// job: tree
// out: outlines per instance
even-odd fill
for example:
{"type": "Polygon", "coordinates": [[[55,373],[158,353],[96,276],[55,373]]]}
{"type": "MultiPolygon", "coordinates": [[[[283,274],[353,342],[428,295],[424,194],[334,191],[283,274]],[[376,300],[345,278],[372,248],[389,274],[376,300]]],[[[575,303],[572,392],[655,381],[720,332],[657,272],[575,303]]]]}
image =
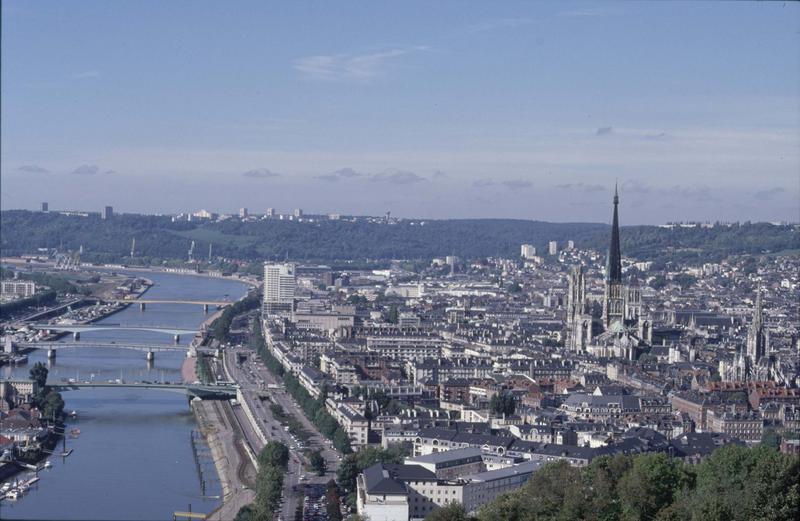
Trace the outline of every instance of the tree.
{"type": "Polygon", "coordinates": [[[256,521],[256,517],[255,509],[251,503],[240,508],[234,520],[235,521],[256,521]]]}
{"type": "Polygon", "coordinates": [[[479,519],[488,521],[498,519],[513,521],[520,521],[532,519],[576,519],[582,517],[582,512],[586,510],[584,500],[584,485],[580,469],[570,466],[564,459],[543,466],[533,474],[526,484],[517,492],[503,496],[499,500],[483,506],[479,512],[479,519]]]}
{"type": "Polygon", "coordinates": [[[29,372],[31,380],[35,381],[39,389],[44,389],[48,376],[49,372],[46,366],[41,362],[36,362],[29,372]]]}
{"type": "Polygon", "coordinates": [[[384,411],[389,404],[391,400],[389,396],[382,390],[380,390],[373,393],[369,396],[369,399],[374,400],[377,404],[380,412],[384,411]]]}
{"type": "Polygon", "coordinates": [[[279,468],[271,466],[262,466],[259,470],[256,481],[255,518],[258,521],[271,519],[276,509],[281,496],[283,481],[283,473],[279,468]]]}
{"type": "Polygon", "coordinates": [[[326,488],[326,509],[329,521],[342,521],[341,504],[339,489],[334,479],[328,481],[326,488]]]}
{"type": "Polygon", "coordinates": [[[65,403],[59,392],[51,391],[47,393],[47,394],[42,405],[42,415],[45,419],[58,422],[63,418],[63,414],[65,403]]]}
{"type": "Polygon", "coordinates": [[[425,521],[467,521],[468,518],[466,513],[462,504],[454,502],[442,507],[435,509],[425,517],[425,521]]]}
{"type": "Polygon", "coordinates": [[[640,455],[635,459],[632,468],[619,480],[618,489],[623,519],[639,520],[644,519],[654,519],[660,510],[670,505],[678,493],[685,487],[691,484],[692,476],[684,470],[683,465],[679,460],[672,459],[662,453],[640,455]]]}
{"type": "Polygon", "coordinates": [[[752,519],[793,520],[800,507],[800,463],[796,457],[780,453],[766,446],[745,447],[729,445],[718,449],[697,467],[696,487],[692,494],[683,500],[686,510],[694,513],[695,519],[727,519],[735,521],[752,519]]]}
{"type": "Polygon", "coordinates": [[[290,455],[289,450],[284,443],[276,441],[269,441],[264,447],[259,454],[259,464],[262,466],[271,466],[284,469],[287,469],[290,455]]]}
{"type": "Polygon", "coordinates": [[[396,305],[391,305],[387,316],[387,322],[394,324],[397,324],[399,321],[399,314],[398,309],[396,305]]]}
{"type": "Polygon", "coordinates": [[[348,454],[352,452],[352,450],[349,437],[345,431],[341,427],[337,427],[334,433],[333,438],[333,443],[335,448],[344,454],[348,454]]]}
{"type": "Polygon", "coordinates": [[[320,476],[324,475],[327,470],[327,464],[325,459],[322,455],[320,450],[315,450],[309,457],[309,464],[312,470],[314,470],[320,476]]]}
{"type": "Polygon", "coordinates": [[[761,444],[768,447],[778,450],[780,446],[780,437],[777,433],[775,429],[771,428],[765,428],[762,434],[761,444]]]}
{"type": "Polygon", "coordinates": [[[499,416],[505,415],[509,416],[514,414],[516,407],[516,398],[510,393],[503,392],[494,395],[490,401],[490,409],[499,416]]]}

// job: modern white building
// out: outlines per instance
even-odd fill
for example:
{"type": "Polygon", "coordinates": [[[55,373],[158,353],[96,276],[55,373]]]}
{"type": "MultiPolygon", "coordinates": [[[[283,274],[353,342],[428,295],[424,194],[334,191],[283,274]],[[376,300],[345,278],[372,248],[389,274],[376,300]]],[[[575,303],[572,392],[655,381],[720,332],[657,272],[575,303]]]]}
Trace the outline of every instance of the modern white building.
{"type": "Polygon", "coordinates": [[[294,302],[296,283],[296,266],[292,263],[266,263],[264,267],[264,314],[271,315],[285,313],[292,313],[294,306],[294,302]]]}
{"type": "Polygon", "coordinates": [[[357,478],[357,512],[373,521],[392,521],[423,520],[431,511],[452,503],[461,503],[468,514],[474,513],[479,507],[505,493],[521,487],[543,463],[530,461],[490,471],[469,472],[482,466],[471,461],[481,456],[464,451],[453,452],[452,458],[445,452],[430,457],[419,463],[412,459],[401,465],[384,464],[378,463],[364,470],[357,478]],[[460,474],[455,467],[451,473],[445,470],[449,463],[469,473],[460,474]],[[437,476],[440,470],[451,476],[443,479],[437,476]],[[435,466],[436,471],[430,469],[435,466]]]}
{"type": "Polygon", "coordinates": [[[31,281],[21,280],[3,280],[0,284],[0,294],[5,297],[26,298],[35,295],[36,291],[35,283],[31,281]]]}
{"type": "Polygon", "coordinates": [[[550,241],[548,244],[548,253],[551,255],[556,255],[558,252],[558,248],[557,241],[550,241]]]}
{"type": "Polygon", "coordinates": [[[531,259],[535,257],[537,252],[535,246],[528,244],[521,244],[521,257],[525,259],[531,259]]]}

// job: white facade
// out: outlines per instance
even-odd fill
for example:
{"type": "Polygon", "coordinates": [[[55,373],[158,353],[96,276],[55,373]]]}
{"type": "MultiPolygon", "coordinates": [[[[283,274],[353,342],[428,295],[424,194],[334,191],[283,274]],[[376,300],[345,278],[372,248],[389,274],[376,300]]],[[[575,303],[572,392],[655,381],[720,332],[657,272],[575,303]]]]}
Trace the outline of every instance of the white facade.
{"type": "Polygon", "coordinates": [[[358,475],[357,482],[358,489],[357,500],[357,513],[370,521],[405,521],[409,519],[409,507],[407,494],[370,494],[366,492],[362,475],[358,475]]]}
{"type": "Polygon", "coordinates": [[[14,296],[22,298],[26,298],[35,295],[36,291],[35,283],[31,281],[19,280],[4,280],[1,284],[0,293],[4,296],[14,296]]]}
{"type": "Polygon", "coordinates": [[[533,245],[527,244],[523,244],[521,247],[521,257],[525,259],[533,259],[536,255],[536,249],[533,245]]]}
{"type": "Polygon", "coordinates": [[[558,252],[558,248],[557,241],[550,241],[548,245],[548,253],[551,255],[556,255],[558,252]]]}
{"type": "Polygon", "coordinates": [[[269,314],[284,312],[291,312],[293,308],[296,284],[295,265],[291,263],[279,264],[266,263],[264,269],[264,304],[265,312],[269,314]]]}

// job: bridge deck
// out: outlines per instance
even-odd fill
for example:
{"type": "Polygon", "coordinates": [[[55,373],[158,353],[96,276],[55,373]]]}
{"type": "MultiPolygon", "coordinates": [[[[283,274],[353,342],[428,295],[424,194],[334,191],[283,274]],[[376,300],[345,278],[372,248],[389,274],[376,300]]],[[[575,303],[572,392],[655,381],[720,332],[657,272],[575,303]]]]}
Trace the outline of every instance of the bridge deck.
{"type": "Polygon", "coordinates": [[[184,384],[142,383],[143,382],[129,383],[95,382],[55,382],[47,385],[56,390],[65,391],[94,388],[105,389],[113,388],[124,389],[140,389],[159,390],[179,393],[201,398],[206,397],[231,397],[236,396],[239,387],[235,385],[218,385],[184,384]]]}

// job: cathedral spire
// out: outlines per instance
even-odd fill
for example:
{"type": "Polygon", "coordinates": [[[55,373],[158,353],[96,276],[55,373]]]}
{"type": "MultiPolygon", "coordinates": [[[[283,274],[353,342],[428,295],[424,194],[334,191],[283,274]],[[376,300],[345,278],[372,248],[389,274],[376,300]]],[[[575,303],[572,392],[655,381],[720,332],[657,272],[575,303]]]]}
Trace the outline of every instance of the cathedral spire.
{"type": "Polygon", "coordinates": [[[614,208],[613,215],[611,241],[607,258],[606,275],[606,280],[614,282],[622,282],[621,256],[620,249],[619,229],[618,208],[619,200],[617,184],[615,182],[615,189],[613,201],[614,208]]]}

